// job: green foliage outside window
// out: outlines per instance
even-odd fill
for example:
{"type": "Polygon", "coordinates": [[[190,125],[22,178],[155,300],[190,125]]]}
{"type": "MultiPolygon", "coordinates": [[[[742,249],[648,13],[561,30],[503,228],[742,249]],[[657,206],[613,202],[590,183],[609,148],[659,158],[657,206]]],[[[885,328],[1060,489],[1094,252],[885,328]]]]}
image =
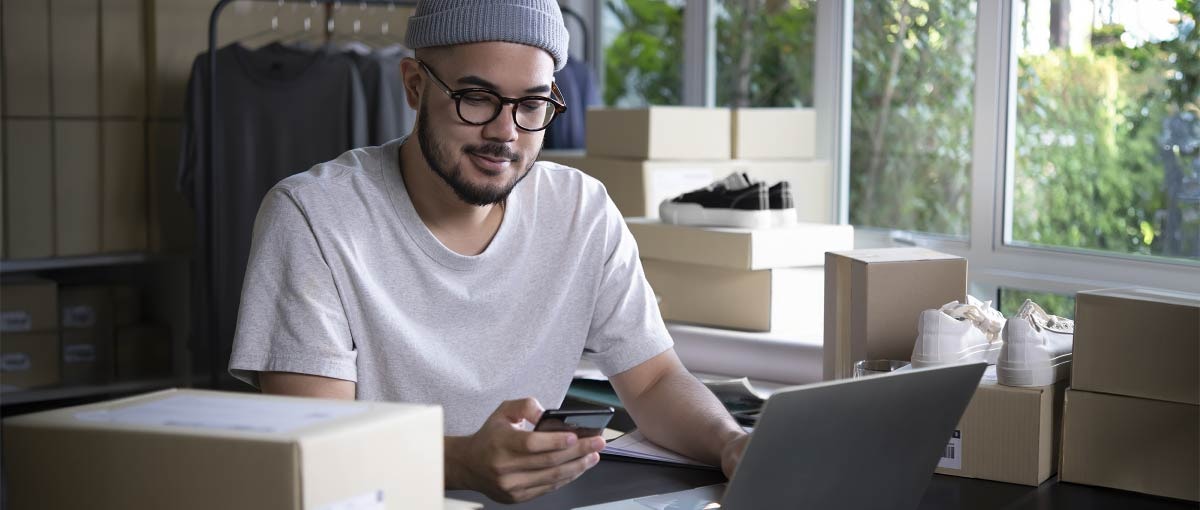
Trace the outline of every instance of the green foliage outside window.
{"type": "Polygon", "coordinates": [[[614,18],[620,29],[612,41],[606,43],[604,51],[604,79],[603,100],[605,105],[629,107],[651,105],[676,105],[682,103],[683,23],[683,3],[679,1],[647,0],[605,0],[604,6],[606,13],[614,18]]]}

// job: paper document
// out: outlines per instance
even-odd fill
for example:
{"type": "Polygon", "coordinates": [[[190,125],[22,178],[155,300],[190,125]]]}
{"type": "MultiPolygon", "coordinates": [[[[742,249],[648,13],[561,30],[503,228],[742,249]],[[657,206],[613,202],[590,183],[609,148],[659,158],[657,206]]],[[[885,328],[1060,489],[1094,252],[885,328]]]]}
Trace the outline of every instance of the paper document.
{"type": "Polygon", "coordinates": [[[605,454],[651,461],[709,468],[716,467],[699,462],[654,444],[638,431],[634,430],[608,443],[601,453],[605,454]]]}
{"type": "Polygon", "coordinates": [[[116,423],[133,425],[217,429],[264,433],[283,433],[367,411],[367,405],[343,404],[331,404],[323,402],[295,401],[267,401],[229,397],[213,397],[189,395],[182,395],[116,409],[105,409],[76,413],[75,417],[81,421],[116,423]]]}
{"type": "Polygon", "coordinates": [[[728,410],[733,411],[756,409],[761,408],[767,396],[753,388],[747,377],[735,379],[702,379],[702,383],[709,389],[728,410]]]}

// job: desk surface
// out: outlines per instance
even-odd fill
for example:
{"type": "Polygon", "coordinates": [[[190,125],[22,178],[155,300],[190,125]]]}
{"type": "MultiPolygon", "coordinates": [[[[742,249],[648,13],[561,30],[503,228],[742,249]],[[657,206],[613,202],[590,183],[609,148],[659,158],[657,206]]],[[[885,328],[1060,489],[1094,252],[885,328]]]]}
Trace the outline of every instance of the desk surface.
{"type": "MultiPolygon", "coordinates": [[[[933,474],[920,506],[922,510],[960,509],[996,510],[1045,509],[1142,509],[1146,510],[1195,509],[1197,504],[1142,495],[1129,492],[1058,482],[1055,477],[1038,487],[1033,487],[933,474]]],[[[723,482],[725,478],[718,472],[618,461],[605,459],[572,483],[557,491],[518,505],[504,505],[492,502],[480,493],[468,491],[447,491],[448,497],[485,503],[485,508],[498,508],[562,510],[610,501],[663,493],[723,482]]]]}

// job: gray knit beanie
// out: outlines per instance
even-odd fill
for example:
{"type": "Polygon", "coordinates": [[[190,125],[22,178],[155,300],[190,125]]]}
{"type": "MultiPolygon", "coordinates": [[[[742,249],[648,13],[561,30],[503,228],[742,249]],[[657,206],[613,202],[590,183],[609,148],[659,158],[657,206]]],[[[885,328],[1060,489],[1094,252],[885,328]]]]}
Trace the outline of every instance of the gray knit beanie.
{"type": "Polygon", "coordinates": [[[553,0],[421,0],[409,20],[405,43],[411,49],[494,41],[511,42],[542,48],[553,57],[556,72],[564,67],[568,58],[569,37],[557,2],[553,0]]]}

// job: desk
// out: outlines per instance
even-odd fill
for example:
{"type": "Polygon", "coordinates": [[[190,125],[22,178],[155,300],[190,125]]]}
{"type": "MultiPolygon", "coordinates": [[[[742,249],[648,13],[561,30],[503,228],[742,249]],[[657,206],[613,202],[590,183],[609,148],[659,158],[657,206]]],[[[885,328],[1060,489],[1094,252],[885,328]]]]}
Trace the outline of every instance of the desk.
{"type": "MultiPolygon", "coordinates": [[[[975,510],[1037,510],[1053,509],[1124,510],[1129,509],[1152,510],[1197,509],[1197,504],[1108,489],[1057,482],[1055,477],[1038,487],[1032,487],[934,474],[918,509],[928,510],[970,509],[975,510]]],[[[485,508],[562,510],[610,501],[676,491],[694,487],[724,482],[724,477],[719,472],[617,461],[604,459],[574,482],[559,490],[518,505],[503,505],[492,502],[480,493],[468,491],[447,491],[447,497],[485,503],[485,508]]]]}

